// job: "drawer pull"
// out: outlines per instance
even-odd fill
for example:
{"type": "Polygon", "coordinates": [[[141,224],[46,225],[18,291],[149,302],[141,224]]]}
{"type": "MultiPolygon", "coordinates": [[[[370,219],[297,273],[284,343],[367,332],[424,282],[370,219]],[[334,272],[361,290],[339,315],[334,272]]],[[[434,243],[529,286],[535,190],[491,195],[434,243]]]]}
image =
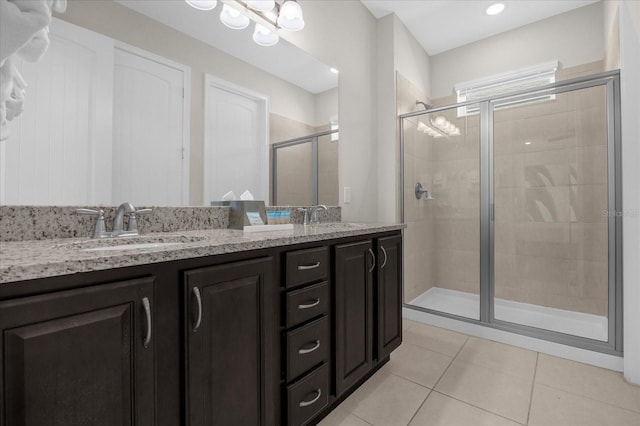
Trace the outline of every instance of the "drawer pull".
{"type": "Polygon", "coordinates": [[[299,349],[298,352],[300,355],[307,354],[313,352],[318,349],[319,349],[320,345],[320,340],[316,340],[314,346],[308,349],[299,349]]]}
{"type": "Polygon", "coordinates": [[[315,391],[317,394],[312,400],[308,401],[301,401],[299,404],[300,407],[306,407],[312,405],[317,402],[320,398],[322,393],[320,388],[319,388],[315,391]]]}
{"type": "Polygon", "coordinates": [[[152,323],[150,305],[149,299],[145,296],[142,300],[143,307],[145,312],[146,324],[146,329],[145,338],[143,344],[144,348],[148,347],[151,340],[152,328],[152,323]]]}
{"type": "Polygon", "coordinates": [[[300,271],[308,270],[317,268],[320,266],[321,262],[319,261],[314,264],[310,265],[298,265],[297,268],[300,271]]]}
{"type": "Polygon", "coordinates": [[[312,308],[319,305],[320,303],[320,299],[319,297],[315,299],[310,303],[306,304],[300,304],[298,305],[298,309],[302,310],[303,309],[307,309],[312,308]]]}

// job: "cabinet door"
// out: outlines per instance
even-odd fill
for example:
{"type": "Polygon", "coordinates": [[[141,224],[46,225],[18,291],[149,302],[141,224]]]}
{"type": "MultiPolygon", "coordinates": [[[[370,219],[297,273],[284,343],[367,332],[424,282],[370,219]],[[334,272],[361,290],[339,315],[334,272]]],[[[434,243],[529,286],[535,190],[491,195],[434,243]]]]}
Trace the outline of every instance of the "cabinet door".
{"type": "Polygon", "coordinates": [[[273,410],[274,405],[269,399],[277,392],[272,385],[272,375],[279,378],[278,364],[272,361],[272,330],[277,330],[277,308],[271,295],[274,285],[271,281],[272,257],[267,257],[254,260],[204,268],[185,272],[187,311],[189,315],[187,319],[187,404],[188,426],[234,425],[235,426],[272,424],[264,419],[273,417],[264,411],[273,410]]]}
{"type": "Polygon", "coordinates": [[[0,393],[4,411],[0,418],[3,426],[39,426],[43,425],[72,426],[155,425],[155,363],[153,329],[151,321],[154,304],[154,285],[151,277],[0,302],[0,328],[3,332],[0,349],[0,376],[4,377],[0,393]]]}
{"type": "Polygon", "coordinates": [[[379,238],[377,242],[377,257],[379,265],[377,271],[377,334],[376,338],[377,342],[376,358],[380,360],[388,355],[401,344],[402,338],[402,298],[402,237],[398,235],[389,237],[379,238]]]}
{"type": "Polygon", "coordinates": [[[335,246],[335,294],[336,358],[335,362],[336,370],[336,396],[340,395],[359,379],[368,373],[372,367],[373,333],[373,288],[372,284],[373,254],[371,240],[335,246]]]}

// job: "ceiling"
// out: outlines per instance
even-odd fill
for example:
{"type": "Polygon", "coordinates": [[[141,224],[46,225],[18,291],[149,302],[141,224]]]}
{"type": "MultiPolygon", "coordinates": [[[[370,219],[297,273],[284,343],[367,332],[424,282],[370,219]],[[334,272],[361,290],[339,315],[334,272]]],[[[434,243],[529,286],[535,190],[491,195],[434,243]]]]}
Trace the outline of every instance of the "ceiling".
{"type": "Polygon", "coordinates": [[[232,30],[223,25],[219,18],[221,3],[212,11],[202,11],[192,8],[183,0],[114,0],[135,11],[210,45],[308,91],[315,94],[320,93],[338,86],[338,76],[329,71],[329,66],[323,64],[310,55],[281,38],[277,45],[269,47],[262,47],[253,42],[252,38],[254,25],[242,30],[232,30]]]}
{"type": "MultiPolygon", "coordinates": [[[[599,1],[595,0],[501,0],[507,6],[502,13],[496,16],[485,15],[485,8],[495,1],[488,0],[360,0],[377,19],[394,12],[423,47],[430,56],[512,29],[599,1]]],[[[283,39],[275,46],[263,47],[256,45],[252,40],[253,25],[241,31],[228,29],[219,21],[220,5],[211,11],[199,11],[189,6],[182,0],[114,0],[127,7],[210,45],[315,94],[337,87],[338,76],[329,72],[329,67],[283,39]]]]}
{"type": "Polygon", "coordinates": [[[499,0],[507,6],[502,13],[494,16],[486,15],[485,9],[497,0],[460,0],[454,1],[432,0],[360,0],[377,19],[394,12],[430,56],[482,39],[596,2],[600,0],[569,0],[560,1],[544,0],[499,0]]]}

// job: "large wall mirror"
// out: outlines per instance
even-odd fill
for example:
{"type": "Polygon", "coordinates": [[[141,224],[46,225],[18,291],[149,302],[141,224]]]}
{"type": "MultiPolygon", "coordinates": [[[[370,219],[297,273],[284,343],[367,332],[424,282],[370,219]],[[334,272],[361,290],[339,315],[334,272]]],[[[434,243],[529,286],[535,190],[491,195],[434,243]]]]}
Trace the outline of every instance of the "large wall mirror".
{"type": "Polygon", "coordinates": [[[258,198],[284,206],[315,203],[337,204],[338,132],[317,136],[337,129],[338,105],[338,75],[322,63],[281,38],[277,45],[263,48],[252,41],[253,25],[241,31],[226,28],[219,20],[220,8],[206,12],[193,9],[185,1],[71,0],[65,14],[55,15],[51,28],[51,46],[40,62],[19,64],[19,68],[28,85],[24,113],[10,124],[10,137],[0,143],[0,205],[116,205],[126,200],[138,205],[207,205],[231,190],[238,196],[247,189],[258,198]],[[299,141],[317,138],[315,150],[299,141]],[[278,158],[276,170],[273,159],[275,150],[278,158]]]}

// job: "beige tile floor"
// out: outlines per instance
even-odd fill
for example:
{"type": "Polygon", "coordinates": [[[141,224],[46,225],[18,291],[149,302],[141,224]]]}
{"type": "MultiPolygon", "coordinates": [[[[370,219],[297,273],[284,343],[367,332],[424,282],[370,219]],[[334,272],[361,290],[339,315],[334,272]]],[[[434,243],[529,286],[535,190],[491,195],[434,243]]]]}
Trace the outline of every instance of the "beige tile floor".
{"type": "Polygon", "coordinates": [[[625,383],[620,373],[461,334],[411,321],[404,321],[404,342],[392,355],[390,361],[321,422],[321,426],[513,426],[519,425],[550,426],[640,426],[640,387],[625,383]]]}

